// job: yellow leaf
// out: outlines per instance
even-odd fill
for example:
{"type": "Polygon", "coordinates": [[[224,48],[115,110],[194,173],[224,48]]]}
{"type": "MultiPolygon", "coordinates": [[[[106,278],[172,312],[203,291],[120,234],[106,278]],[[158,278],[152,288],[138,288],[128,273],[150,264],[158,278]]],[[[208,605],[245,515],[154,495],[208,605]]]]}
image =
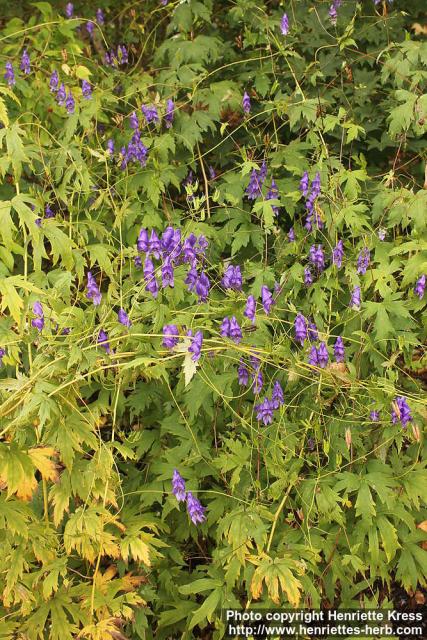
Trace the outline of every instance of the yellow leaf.
{"type": "Polygon", "coordinates": [[[34,476],[23,476],[21,481],[20,481],[16,491],[16,496],[20,499],[27,501],[31,499],[35,490],[37,486],[37,482],[34,476]]]}
{"type": "Polygon", "coordinates": [[[40,472],[43,478],[55,482],[58,480],[58,472],[55,463],[50,458],[56,454],[56,452],[53,448],[47,447],[39,447],[28,450],[28,453],[34,465],[40,472]]]}
{"type": "Polygon", "coordinates": [[[0,120],[6,128],[9,126],[9,121],[7,109],[4,101],[0,96],[0,120]]]}
{"type": "Polygon", "coordinates": [[[254,599],[258,599],[261,596],[263,588],[263,583],[265,583],[270,599],[276,604],[280,604],[280,594],[279,587],[286,595],[288,600],[291,605],[295,607],[299,605],[302,587],[301,582],[294,576],[293,570],[300,574],[304,572],[304,568],[302,564],[290,558],[271,558],[266,556],[260,562],[258,558],[252,561],[259,565],[255,571],[251,583],[251,592],[254,599]]]}
{"type": "Polygon", "coordinates": [[[82,79],[89,80],[90,74],[91,76],[91,71],[86,67],[82,65],[77,65],[75,69],[75,73],[77,78],[82,79]]]}
{"type": "Polygon", "coordinates": [[[425,520],[417,525],[417,529],[418,528],[427,533],[427,520],[425,520]]]}

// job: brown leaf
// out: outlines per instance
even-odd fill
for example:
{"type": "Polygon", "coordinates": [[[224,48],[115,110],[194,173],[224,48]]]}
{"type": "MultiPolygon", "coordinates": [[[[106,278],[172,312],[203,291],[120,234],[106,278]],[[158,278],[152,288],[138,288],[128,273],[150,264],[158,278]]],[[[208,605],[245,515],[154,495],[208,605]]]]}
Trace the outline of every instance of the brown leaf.
{"type": "Polygon", "coordinates": [[[417,529],[418,528],[427,533],[427,520],[425,520],[417,525],[417,529]]]}

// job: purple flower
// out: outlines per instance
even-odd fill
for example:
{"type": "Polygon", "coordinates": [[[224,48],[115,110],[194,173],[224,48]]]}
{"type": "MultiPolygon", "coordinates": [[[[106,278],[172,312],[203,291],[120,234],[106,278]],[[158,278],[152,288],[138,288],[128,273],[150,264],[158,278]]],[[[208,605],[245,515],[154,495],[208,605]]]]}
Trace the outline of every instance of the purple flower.
{"type": "Polygon", "coordinates": [[[129,123],[131,128],[135,130],[139,129],[139,120],[137,115],[135,111],[133,111],[130,116],[129,119],[129,123]]]}
{"type": "Polygon", "coordinates": [[[93,34],[95,25],[93,21],[87,21],[86,24],[86,29],[91,39],[93,36],[93,34]]]}
{"type": "Polygon", "coordinates": [[[328,363],[329,357],[326,345],[324,342],[321,342],[317,350],[317,356],[319,365],[321,368],[325,368],[328,363]]]}
{"type": "Polygon", "coordinates": [[[247,300],[245,309],[244,314],[249,320],[251,320],[252,324],[255,324],[256,302],[256,301],[253,295],[249,295],[247,300]]]}
{"type": "Polygon", "coordinates": [[[313,321],[310,321],[308,325],[308,337],[311,342],[314,342],[318,340],[318,333],[316,325],[313,321]]]}
{"type": "Polygon", "coordinates": [[[111,156],[114,155],[115,148],[114,147],[114,142],[111,138],[107,140],[107,150],[108,152],[111,156]]]}
{"type": "Polygon", "coordinates": [[[58,72],[55,69],[51,74],[50,80],[49,83],[49,87],[51,92],[56,92],[58,88],[59,80],[58,72]]]}
{"type": "Polygon", "coordinates": [[[102,329],[101,329],[98,334],[97,343],[101,345],[105,350],[107,354],[110,354],[111,352],[110,346],[108,340],[108,334],[102,329]]]}
{"type": "Polygon", "coordinates": [[[120,65],[123,65],[128,63],[128,53],[127,48],[123,45],[119,45],[117,49],[117,58],[120,65]]]}
{"type": "Polygon", "coordinates": [[[12,64],[10,61],[7,61],[5,67],[5,72],[4,77],[7,82],[9,86],[14,86],[16,82],[15,77],[15,76],[12,64]]]}
{"type": "Polygon", "coordinates": [[[0,367],[3,366],[3,358],[6,354],[6,350],[2,348],[0,348],[0,367]]]}
{"type": "Polygon", "coordinates": [[[63,105],[65,104],[66,96],[66,91],[65,87],[63,83],[62,82],[58,89],[56,98],[58,105],[62,106],[63,105]]]}
{"type": "Polygon", "coordinates": [[[166,105],[166,112],[164,118],[166,125],[167,129],[171,127],[174,119],[174,110],[175,108],[174,103],[172,99],[168,99],[166,105]]]}
{"type": "Polygon", "coordinates": [[[223,337],[230,337],[230,320],[228,317],[224,317],[220,327],[220,335],[223,337]]]}
{"type": "Polygon", "coordinates": [[[87,277],[87,293],[86,297],[92,300],[95,307],[101,303],[102,296],[97,285],[95,278],[93,278],[92,273],[88,270],[87,277]]]}
{"type": "Polygon", "coordinates": [[[273,296],[271,292],[269,290],[267,286],[263,285],[261,289],[261,299],[264,311],[268,315],[270,311],[271,307],[274,303],[273,296]]]}
{"type": "Polygon", "coordinates": [[[36,301],[33,305],[33,313],[35,314],[36,318],[33,319],[31,323],[33,327],[35,327],[40,333],[44,327],[44,314],[42,306],[40,302],[36,301]]]}
{"type": "Polygon", "coordinates": [[[330,19],[332,24],[336,25],[338,16],[337,11],[339,8],[341,4],[342,0],[333,0],[332,4],[330,6],[328,13],[330,19]]]}
{"type": "Polygon", "coordinates": [[[282,35],[287,35],[289,31],[289,22],[288,17],[286,13],[284,13],[281,20],[280,27],[282,35]]]}
{"type": "Polygon", "coordinates": [[[66,5],[65,10],[65,14],[67,18],[71,18],[73,17],[74,7],[72,3],[70,2],[69,1],[66,5]]]}
{"type": "Polygon", "coordinates": [[[334,346],[334,354],[336,362],[344,362],[345,356],[345,350],[343,340],[341,336],[338,336],[334,346]]]}
{"type": "Polygon", "coordinates": [[[240,268],[239,264],[238,266],[229,265],[226,270],[223,277],[222,282],[223,286],[227,289],[230,289],[240,291],[242,288],[242,277],[240,268]]]}
{"type": "Polygon", "coordinates": [[[75,109],[75,103],[71,90],[69,90],[69,92],[65,102],[65,106],[68,113],[69,114],[73,114],[75,109]]]}
{"type": "Polygon", "coordinates": [[[250,98],[247,92],[245,91],[243,96],[242,103],[243,110],[245,114],[249,114],[251,109],[251,105],[250,98]]]}
{"type": "Polygon", "coordinates": [[[211,180],[215,180],[216,178],[216,173],[214,168],[213,168],[210,164],[208,168],[210,179],[211,180]]]}
{"type": "Polygon", "coordinates": [[[204,513],[206,509],[201,504],[197,498],[189,491],[187,494],[187,507],[188,513],[192,522],[196,525],[205,521],[206,517],[204,513]]]}
{"type": "Polygon", "coordinates": [[[310,286],[313,282],[313,278],[309,267],[306,267],[304,270],[304,283],[306,286],[310,286]]]}
{"type": "Polygon", "coordinates": [[[405,397],[401,396],[396,397],[392,406],[392,423],[395,424],[399,421],[401,422],[403,428],[406,428],[408,422],[412,421],[411,409],[410,408],[405,397]]]}
{"type": "Polygon", "coordinates": [[[105,21],[105,20],[102,8],[98,8],[96,12],[96,20],[99,25],[103,25],[105,21]]]}
{"type": "Polygon", "coordinates": [[[92,91],[90,83],[87,80],[83,79],[82,82],[82,94],[84,98],[88,100],[92,98],[92,91]]]}
{"type": "Polygon", "coordinates": [[[261,403],[255,406],[255,409],[257,413],[257,420],[262,421],[265,426],[272,423],[273,419],[273,411],[274,407],[273,402],[266,397],[261,403]]]}
{"type": "Polygon", "coordinates": [[[165,288],[168,286],[172,288],[174,287],[174,270],[171,262],[169,258],[166,258],[163,264],[161,269],[162,283],[162,287],[165,288]]]}
{"type": "Polygon", "coordinates": [[[146,229],[142,228],[140,231],[137,242],[137,247],[138,251],[143,252],[148,252],[149,249],[148,232],[146,229]]]}
{"type": "Polygon", "coordinates": [[[155,276],[155,272],[154,265],[151,259],[147,257],[144,262],[144,266],[143,271],[146,284],[145,290],[149,292],[156,298],[158,294],[158,284],[155,276]]]}
{"type": "Polygon", "coordinates": [[[210,286],[210,282],[208,276],[202,271],[198,277],[195,284],[195,290],[199,298],[199,302],[206,302],[209,292],[210,286]]]}
{"type": "Polygon", "coordinates": [[[315,223],[320,230],[323,226],[323,223],[319,216],[315,210],[315,202],[320,193],[321,187],[320,174],[321,173],[317,172],[311,184],[311,190],[307,197],[306,204],[306,208],[308,213],[304,227],[309,231],[313,230],[312,229],[312,223],[313,213],[315,216],[315,223]]]}
{"type": "Polygon", "coordinates": [[[308,196],[309,188],[309,178],[308,173],[309,172],[305,171],[300,181],[299,188],[299,189],[302,193],[303,196],[306,197],[308,196]]]}
{"type": "Polygon", "coordinates": [[[282,387],[279,381],[276,380],[274,384],[272,393],[272,397],[273,409],[277,409],[284,404],[284,396],[282,387]]]}
{"type": "Polygon", "coordinates": [[[353,289],[351,296],[350,302],[349,304],[350,308],[353,308],[359,310],[361,305],[361,293],[360,286],[355,286],[353,289]]]}
{"type": "MultiPolygon", "coordinates": [[[[269,190],[266,195],[266,200],[270,200],[275,199],[276,201],[280,197],[276,183],[274,179],[272,179],[271,186],[269,190]]],[[[272,205],[272,209],[273,213],[277,216],[279,213],[279,207],[275,205],[272,205]]]]}
{"type": "Polygon", "coordinates": [[[22,54],[20,68],[23,73],[27,75],[29,74],[31,70],[30,65],[30,60],[29,55],[26,48],[25,47],[22,54]]]}
{"type": "Polygon", "coordinates": [[[176,469],[174,469],[172,480],[172,492],[176,498],[178,502],[185,502],[187,495],[185,489],[185,481],[176,469]]]}
{"type": "Polygon", "coordinates": [[[264,160],[259,170],[254,169],[251,173],[249,182],[245,192],[247,195],[249,200],[254,200],[258,197],[262,195],[262,186],[265,180],[267,173],[267,166],[264,160]]]}
{"type": "Polygon", "coordinates": [[[148,243],[148,253],[151,253],[155,258],[159,259],[161,254],[162,246],[161,247],[161,242],[155,230],[152,230],[150,236],[148,243]]]}
{"type": "Polygon", "coordinates": [[[242,334],[241,329],[237,321],[237,320],[234,315],[230,321],[229,335],[232,340],[237,344],[241,341],[242,338],[242,334]]]}
{"type": "Polygon", "coordinates": [[[313,347],[312,345],[308,360],[308,363],[313,366],[317,366],[319,365],[317,349],[314,345],[313,347]]]}
{"type": "Polygon", "coordinates": [[[358,257],[357,268],[357,273],[360,274],[364,275],[365,274],[370,263],[370,252],[368,248],[364,247],[358,257]]]}
{"type": "Polygon", "coordinates": [[[49,204],[48,203],[45,207],[45,218],[50,219],[56,216],[54,212],[51,208],[49,204]]]}
{"type": "Polygon", "coordinates": [[[178,328],[174,323],[169,325],[165,325],[162,330],[163,334],[163,338],[162,345],[167,348],[171,349],[178,344],[179,334],[178,328]]]}
{"type": "Polygon", "coordinates": [[[332,252],[332,256],[333,264],[337,266],[339,268],[341,268],[344,255],[344,253],[343,242],[341,238],[337,243],[332,252]]]}
{"type": "Polygon", "coordinates": [[[384,241],[386,236],[386,229],[382,228],[378,229],[378,234],[377,232],[378,238],[382,241],[384,241]]]}
{"type": "Polygon", "coordinates": [[[298,313],[296,317],[294,322],[295,336],[296,341],[303,345],[307,337],[307,320],[302,314],[298,313]]]}
{"type": "Polygon", "coordinates": [[[370,413],[370,418],[372,422],[378,422],[379,420],[379,412],[375,410],[372,410],[370,413]]]}
{"type": "Polygon", "coordinates": [[[128,316],[124,310],[123,308],[120,308],[118,312],[118,321],[123,325],[129,328],[132,324],[128,316]]]}
{"type": "Polygon", "coordinates": [[[263,376],[261,370],[258,369],[254,374],[253,377],[253,382],[252,386],[254,394],[259,394],[263,387],[263,376]]]}
{"type": "Polygon", "coordinates": [[[198,277],[198,272],[196,267],[192,266],[189,270],[186,277],[184,281],[184,283],[188,285],[188,291],[193,291],[195,287],[198,277]]]}
{"type": "Polygon", "coordinates": [[[140,256],[138,254],[134,259],[134,264],[137,269],[142,268],[142,261],[140,256]]]}
{"type": "Polygon", "coordinates": [[[294,242],[295,240],[295,234],[293,226],[289,231],[288,234],[288,241],[290,242],[294,242]]]}
{"type": "Polygon", "coordinates": [[[198,361],[201,355],[201,351],[203,340],[203,335],[202,331],[197,331],[193,339],[192,343],[188,349],[189,352],[193,354],[192,359],[194,361],[198,361]]]}
{"type": "Polygon", "coordinates": [[[239,385],[243,386],[247,386],[249,381],[249,372],[242,359],[240,359],[240,361],[238,369],[238,381],[239,385]]]}
{"type": "Polygon", "coordinates": [[[157,110],[155,106],[147,107],[149,106],[142,105],[141,110],[145,117],[147,124],[151,123],[152,122],[158,123],[159,122],[159,118],[157,110]]]}
{"type": "Polygon", "coordinates": [[[422,275],[421,275],[419,279],[418,279],[414,288],[414,293],[418,296],[420,300],[423,298],[425,292],[426,282],[426,275],[424,274],[422,275]]]}
{"type": "Polygon", "coordinates": [[[319,272],[323,271],[325,266],[325,262],[323,250],[322,245],[313,245],[310,247],[309,256],[310,261],[317,270],[319,272]]]}

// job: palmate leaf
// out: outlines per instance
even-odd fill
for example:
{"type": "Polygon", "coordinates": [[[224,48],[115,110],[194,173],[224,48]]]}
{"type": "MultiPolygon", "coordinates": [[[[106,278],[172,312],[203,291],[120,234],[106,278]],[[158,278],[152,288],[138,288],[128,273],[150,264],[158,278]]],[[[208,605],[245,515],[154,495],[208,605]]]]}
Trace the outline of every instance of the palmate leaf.
{"type": "Polygon", "coordinates": [[[280,604],[281,600],[279,588],[281,589],[292,606],[297,607],[300,601],[302,585],[300,581],[296,578],[295,573],[301,575],[305,572],[303,564],[288,557],[271,559],[273,558],[265,555],[260,557],[249,557],[248,560],[258,566],[253,575],[251,583],[251,593],[254,599],[259,599],[263,590],[263,582],[266,585],[269,598],[276,604],[280,604]]]}

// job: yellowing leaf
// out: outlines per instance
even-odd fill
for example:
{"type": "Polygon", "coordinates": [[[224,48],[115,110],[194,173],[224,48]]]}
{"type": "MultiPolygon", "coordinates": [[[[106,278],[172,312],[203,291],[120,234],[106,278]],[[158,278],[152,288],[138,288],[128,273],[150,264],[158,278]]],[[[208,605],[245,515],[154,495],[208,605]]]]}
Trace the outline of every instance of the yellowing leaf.
{"type": "Polygon", "coordinates": [[[8,114],[5,102],[0,96],[0,120],[6,128],[9,126],[9,121],[8,114]]]}
{"type": "Polygon", "coordinates": [[[250,560],[259,565],[255,571],[251,583],[251,592],[254,599],[258,599],[262,593],[264,582],[267,588],[268,595],[275,604],[280,604],[280,594],[279,587],[285,593],[290,604],[296,607],[299,605],[302,586],[300,581],[296,578],[293,572],[296,570],[299,574],[303,573],[304,569],[302,564],[290,558],[279,558],[273,559],[265,555],[261,561],[257,558],[250,560]]]}
{"type": "Polygon", "coordinates": [[[91,76],[91,71],[86,67],[82,65],[77,65],[75,69],[75,73],[77,78],[82,79],[89,80],[90,74],[91,76]]]}
{"type": "Polygon", "coordinates": [[[47,447],[41,447],[37,448],[29,449],[28,453],[34,465],[40,472],[43,478],[55,482],[58,480],[58,473],[56,465],[50,458],[54,456],[56,452],[53,448],[47,447]]]}

